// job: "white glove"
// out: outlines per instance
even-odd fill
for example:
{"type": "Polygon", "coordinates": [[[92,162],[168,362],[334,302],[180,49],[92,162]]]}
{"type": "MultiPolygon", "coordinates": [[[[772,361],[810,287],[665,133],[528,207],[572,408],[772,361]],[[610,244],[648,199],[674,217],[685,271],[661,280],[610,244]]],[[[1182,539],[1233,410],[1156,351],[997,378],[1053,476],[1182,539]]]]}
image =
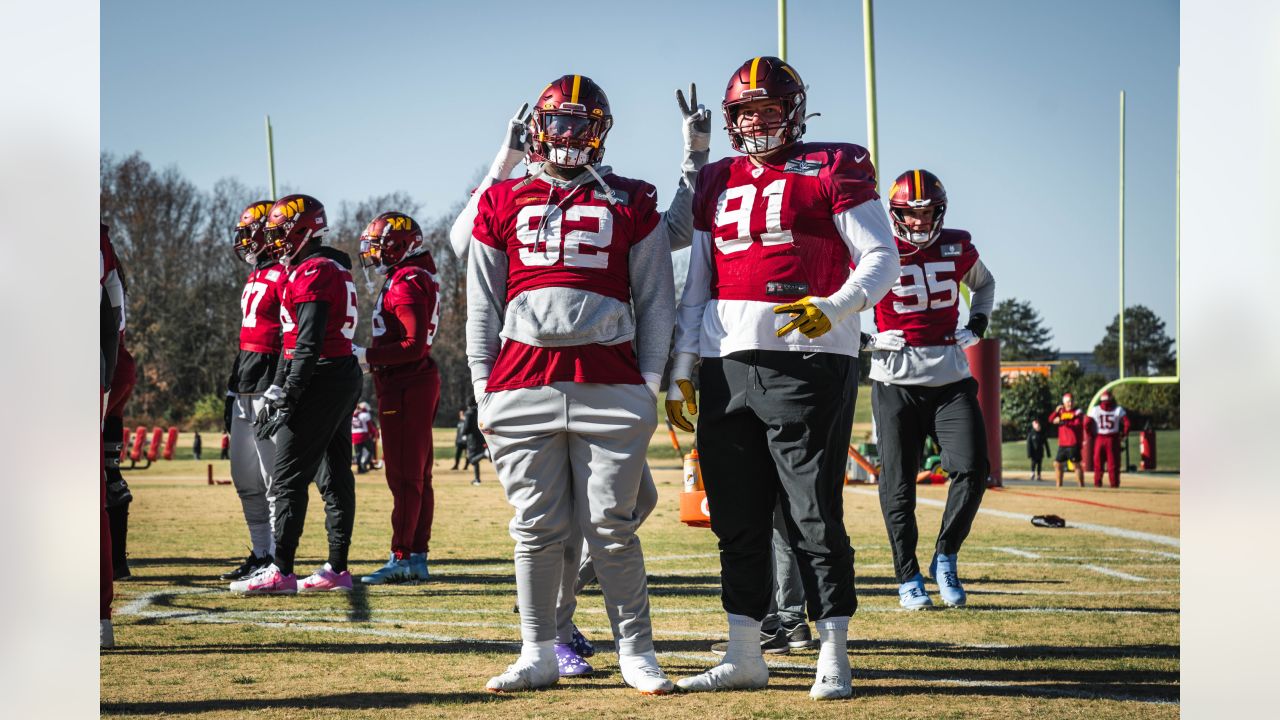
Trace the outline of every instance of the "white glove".
{"type": "Polygon", "coordinates": [[[360,368],[363,373],[370,373],[370,367],[366,359],[367,349],[353,343],[352,345],[353,353],[358,363],[360,368]]]}
{"type": "Polygon", "coordinates": [[[703,105],[697,103],[696,84],[691,84],[689,90],[689,97],[687,102],[681,90],[676,89],[676,96],[683,117],[682,132],[686,151],[699,152],[709,152],[710,138],[710,111],[703,105]]]}
{"type": "Polygon", "coordinates": [[[890,330],[885,332],[870,335],[870,340],[867,344],[866,349],[895,352],[901,350],[906,344],[903,330],[890,330]]]}
{"type": "Polygon", "coordinates": [[[656,399],[658,396],[660,390],[661,374],[645,373],[643,375],[645,385],[652,396],[656,399]]]}
{"type": "Polygon", "coordinates": [[[486,394],[487,378],[484,378],[473,381],[473,393],[477,404],[483,399],[486,394]]]}
{"type": "Polygon", "coordinates": [[[981,339],[977,335],[967,328],[960,328],[955,333],[955,343],[962,349],[966,349],[978,343],[981,339]]]}
{"type": "Polygon", "coordinates": [[[268,401],[275,401],[285,397],[284,389],[280,386],[272,384],[264,393],[264,398],[268,401]]]}

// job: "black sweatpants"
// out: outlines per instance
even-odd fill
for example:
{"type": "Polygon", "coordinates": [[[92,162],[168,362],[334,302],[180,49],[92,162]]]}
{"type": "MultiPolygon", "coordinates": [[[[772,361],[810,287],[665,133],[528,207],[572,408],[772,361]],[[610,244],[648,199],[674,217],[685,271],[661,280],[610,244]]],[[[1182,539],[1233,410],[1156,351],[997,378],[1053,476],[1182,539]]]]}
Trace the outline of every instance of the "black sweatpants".
{"type": "Polygon", "coordinates": [[[286,425],[277,431],[273,487],[276,497],[274,507],[275,563],[285,575],[293,572],[294,558],[303,530],[308,502],[309,485],[314,480],[325,503],[330,562],[338,573],[345,569],[354,521],[355,498],[350,420],[361,389],[362,375],[353,356],[318,366],[286,425]]]}
{"type": "Polygon", "coordinates": [[[720,358],[704,358],[700,373],[701,398],[696,438],[713,530],[718,538],[722,571],[722,601],[725,611],[761,620],[769,612],[773,569],[771,549],[775,503],[780,500],[789,541],[795,553],[811,619],[853,615],[857,604],[854,582],[853,553],[843,522],[843,480],[856,396],[857,365],[852,357],[838,354],[777,351],[743,351],[720,358]]]}
{"type": "Polygon", "coordinates": [[[917,472],[926,435],[933,434],[941,447],[941,464],[949,474],[950,486],[935,550],[939,554],[956,554],[969,533],[985,490],[989,466],[984,422],[977,398],[978,383],[972,377],[946,385],[934,387],[901,385],[873,382],[873,403],[882,469],[878,487],[880,502],[893,554],[896,578],[899,583],[907,582],[920,571],[916,555],[918,529],[915,517],[917,472]]]}

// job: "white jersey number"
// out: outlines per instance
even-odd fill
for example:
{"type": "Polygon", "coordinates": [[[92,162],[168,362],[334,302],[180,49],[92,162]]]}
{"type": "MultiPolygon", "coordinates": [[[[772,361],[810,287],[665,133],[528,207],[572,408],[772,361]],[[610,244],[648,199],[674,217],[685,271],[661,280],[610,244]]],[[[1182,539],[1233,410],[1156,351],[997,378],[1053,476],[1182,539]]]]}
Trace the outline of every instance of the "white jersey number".
{"type": "Polygon", "coordinates": [[[358,318],[358,298],[354,282],[346,281],[347,303],[345,322],[341,329],[341,333],[346,339],[351,340],[354,336],[358,318]]]}
{"type": "Polygon", "coordinates": [[[893,305],[895,312],[900,313],[920,312],[929,309],[947,308],[956,304],[959,295],[957,282],[950,278],[940,281],[938,274],[955,272],[955,262],[924,263],[923,269],[916,264],[901,267],[902,276],[892,290],[898,298],[910,298],[910,302],[895,301],[893,305]]]}
{"type": "Polygon", "coordinates": [[[551,266],[562,259],[565,267],[606,269],[610,258],[607,251],[613,240],[612,215],[607,207],[574,205],[565,212],[553,206],[548,214],[546,206],[525,206],[517,213],[516,234],[521,244],[519,252],[521,261],[527,266],[551,266]],[[597,222],[597,231],[575,229],[562,233],[563,221],[573,222],[593,217],[597,222]],[[539,227],[534,229],[531,222],[539,218],[539,227]]]}
{"type": "Polygon", "coordinates": [[[715,224],[717,228],[735,226],[736,237],[715,238],[717,249],[724,254],[730,254],[748,249],[752,242],[758,241],[765,246],[793,244],[794,240],[791,230],[782,228],[781,211],[787,179],[781,178],[770,183],[760,190],[765,199],[765,230],[757,236],[751,233],[751,219],[756,199],[756,188],[753,184],[728,188],[720,194],[716,205],[715,224]],[[728,205],[731,200],[740,200],[736,209],[729,210],[728,205]]]}
{"type": "Polygon", "coordinates": [[[243,316],[242,321],[242,327],[256,327],[257,310],[269,287],[266,283],[258,282],[247,283],[242,293],[241,303],[243,316]]]}

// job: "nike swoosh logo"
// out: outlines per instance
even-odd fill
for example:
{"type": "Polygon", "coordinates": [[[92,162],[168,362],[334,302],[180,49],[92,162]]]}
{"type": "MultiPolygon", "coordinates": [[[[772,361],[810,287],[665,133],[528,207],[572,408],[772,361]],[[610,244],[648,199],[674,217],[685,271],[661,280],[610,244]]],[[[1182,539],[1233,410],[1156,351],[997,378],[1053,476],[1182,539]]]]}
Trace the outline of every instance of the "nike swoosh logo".
{"type": "Polygon", "coordinates": [[[304,271],[304,275],[314,275],[317,271],[318,273],[318,268],[312,268],[312,269],[305,272],[304,271]]]}
{"type": "Polygon", "coordinates": [[[817,353],[815,352],[813,353],[806,353],[802,354],[802,359],[808,360],[809,359],[813,358],[817,353]]]}
{"type": "Polygon", "coordinates": [[[854,159],[855,163],[860,163],[866,159],[868,155],[864,153],[861,157],[858,157],[854,159]]]}
{"type": "Polygon", "coordinates": [[[656,197],[656,189],[652,191],[647,193],[646,194],[647,197],[656,197]]]}

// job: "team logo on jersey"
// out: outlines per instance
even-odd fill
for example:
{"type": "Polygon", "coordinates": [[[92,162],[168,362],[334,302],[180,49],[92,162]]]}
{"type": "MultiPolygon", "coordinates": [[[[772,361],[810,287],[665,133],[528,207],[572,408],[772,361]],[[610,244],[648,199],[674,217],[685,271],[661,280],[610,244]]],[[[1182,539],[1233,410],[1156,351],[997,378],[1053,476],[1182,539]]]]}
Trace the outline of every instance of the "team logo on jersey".
{"type": "Polygon", "coordinates": [[[941,257],[958,257],[962,255],[962,245],[958,243],[946,244],[940,246],[940,251],[941,257]]]}
{"type": "Polygon", "coordinates": [[[808,295],[810,287],[808,283],[794,282],[768,282],[766,285],[766,295],[786,296],[808,295]]]}
{"type": "Polygon", "coordinates": [[[614,189],[612,192],[612,198],[606,193],[600,190],[593,191],[593,198],[597,200],[624,205],[629,205],[629,193],[625,191],[614,189]]]}
{"type": "Polygon", "coordinates": [[[278,270],[270,270],[266,276],[268,281],[272,281],[273,282],[278,280],[280,273],[278,270]]]}
{"type": "Polygon", "coordinates": [[[824,165],[821,161],[815,160],[808,160],[801,158],[794,158],[786,162],[783,169],[783,173],[799,174],[809,176],[817,176],[824,165]]]}

